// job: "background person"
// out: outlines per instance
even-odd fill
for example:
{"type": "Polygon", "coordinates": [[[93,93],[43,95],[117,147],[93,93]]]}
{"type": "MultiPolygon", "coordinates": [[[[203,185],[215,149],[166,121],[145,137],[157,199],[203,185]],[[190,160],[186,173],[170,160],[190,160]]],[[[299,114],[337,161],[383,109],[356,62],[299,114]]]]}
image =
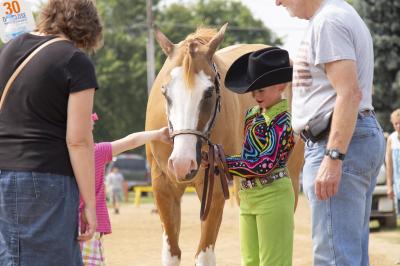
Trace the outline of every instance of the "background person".
{"type": "Polygon", "coordinates": [[[123,198],[123,190],[124,178],[117,167],[113,167],[110,172],[106,177],[106,183],[109,188],[110,194],[110,199],[111,199],[115,214],[119,214],[119,205],[123,198]]]}
{"type": "Polygon", "coordinates": [[[302,135],[306,141],[305,154],[305,164],[303,170],[303,187],[311,206],[314,265],[369,265],[368,248],[372,193],[376,183],[376,179],[384,159],[385,143],[382,130],[373,113],[372,96],[373,70],[374,66],[373,47],[371,35],[367,27],[353,7],[343,0],[276,0],[276,5],[283,5],[292,16],[311,21],[294,62],[292,112],[294,130],[302,135]]]}
{"type": "Polygon", "coordinates": [[[28,55],[43,43],[59,36],[65,40],[54,43],[41,50],[25,67],[14,82],[5,98],[0,116],[0,265],[82,265],[78,240],[90,239],[96,228],[94,177],[93,146],[90,117],[92,111],[94,91],[98,86],[96,79],[94,66],[86,54],[79,49],[93,50],[101,43],[102,29],[95,5],[91,0],[49,0],[41,11],[37,32],[24,34],[10,41],[0,51],[0,88],[3,89],[15,70],[28,55]],[[79,192],[85,204],[83,214],[87,229],[78,237],[78,214],[79,192]]]}
{"type": "Polygon", "coordinates": [[[387,142],[386,155],[386,174],[387,180],[388,196],[393,199],[394,198],[396,199],[397,211],[398,218],[400,215],[400,109],[396,109],[391,115],[391,122],[395,131],[389,135],[387,142]]]}

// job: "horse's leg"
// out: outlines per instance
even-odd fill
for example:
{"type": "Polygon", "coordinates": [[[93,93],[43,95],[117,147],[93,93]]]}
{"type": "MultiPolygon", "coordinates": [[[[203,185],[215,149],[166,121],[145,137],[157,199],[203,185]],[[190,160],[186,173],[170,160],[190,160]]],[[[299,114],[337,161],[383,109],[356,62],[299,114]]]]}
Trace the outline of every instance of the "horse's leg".
{"type": "Polygon", "coordinates": [[[180,265],[181,253],[178,243],[181,219],[181,198],[185,189],[174,185],[171,180],[164,174],[163,174],[153,179],[153,191],[156,203],[162,224],[163,232],[162,261],[162,266],[176,266],[180,265]]]}
{"type": "MultiPolygon", "coordinates": [[[[216,260],[214,252],[214,249],[219,230],[221,224],[224,205],[225,201],[222,190],[220,181],[218,176],[215,176],[215,181],[211,205],[206,221],[201,223],[201,237],[196,254],[196,266],[216,266],[216,260]]],[[[199,179],[199,181],[195,183],[195,187],[198,195],[200,199],[203,192],[203,179],[199,179]]]]}

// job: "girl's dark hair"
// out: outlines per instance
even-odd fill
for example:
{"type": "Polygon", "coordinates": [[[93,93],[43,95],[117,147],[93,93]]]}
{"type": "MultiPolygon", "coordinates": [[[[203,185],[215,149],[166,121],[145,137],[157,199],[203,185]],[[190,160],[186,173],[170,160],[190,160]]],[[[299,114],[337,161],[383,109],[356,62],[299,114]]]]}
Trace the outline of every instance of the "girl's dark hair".
{"type": "Polygon", "coordinates": [[[39,19],[37,31],[48,34],[63,34],[67,37],[77,46],[89,51],[93,51],[100,47],[102,43],[102,26],[95,4],[94,0],[49,0],[47,4],[42,9],[39,19]]]}

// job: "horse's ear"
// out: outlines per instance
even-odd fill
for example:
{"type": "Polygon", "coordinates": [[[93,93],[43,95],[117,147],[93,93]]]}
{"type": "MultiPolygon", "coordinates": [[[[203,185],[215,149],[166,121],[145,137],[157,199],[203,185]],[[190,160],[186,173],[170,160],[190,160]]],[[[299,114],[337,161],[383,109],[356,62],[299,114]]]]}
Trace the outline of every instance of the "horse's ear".
{"type": "Polygon", "coordinates": [[[228,25],[228,23],[224,24],[216,35],[211,39],[207,45],[209,46],[208,53],[209,56],[212,57],[216,51],[218,47],[222,42],[223,41],[225,32],[228,25]]]}
{"type": "Polygon", "coordinates": [[[173,53],[175,45],[164,35],[156,25],[153,25],[154,33],[155,31],[155,36],[157,41],[161,47],[164,53],[168,56],[169,56],[173,53]]]}

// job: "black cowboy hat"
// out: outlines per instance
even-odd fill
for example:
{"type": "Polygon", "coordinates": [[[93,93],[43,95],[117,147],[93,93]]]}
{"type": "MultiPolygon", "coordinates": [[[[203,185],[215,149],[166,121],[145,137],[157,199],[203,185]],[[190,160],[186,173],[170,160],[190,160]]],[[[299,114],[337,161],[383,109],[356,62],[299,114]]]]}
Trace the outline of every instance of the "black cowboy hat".
{"type": "Polygon", "coordinates": [[[287,51],[276,47],[269,47],[245,54],[238,58],[231,66],[227,72],[225,80],[225,87],[236,93],[244,93],[270,86],[278,84],[292,81],[292,77],[293,69],[290,65],[289,55],[287,51]]]}

